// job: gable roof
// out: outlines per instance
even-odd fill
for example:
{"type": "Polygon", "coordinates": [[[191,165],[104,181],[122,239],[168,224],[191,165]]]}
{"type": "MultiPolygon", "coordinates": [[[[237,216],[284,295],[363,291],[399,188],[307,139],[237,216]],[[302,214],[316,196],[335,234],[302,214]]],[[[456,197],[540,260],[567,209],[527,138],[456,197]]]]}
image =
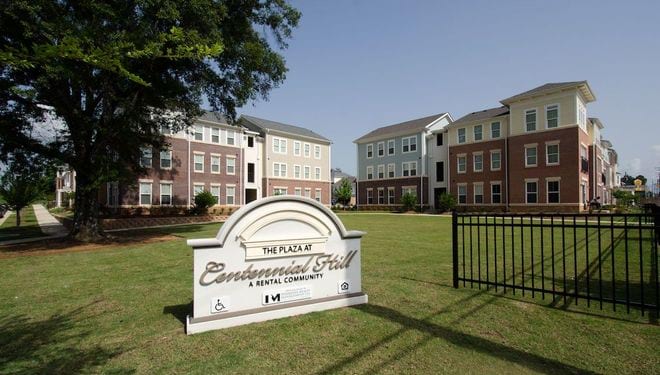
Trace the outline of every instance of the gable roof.
{"type": "Polygon", "coordinates": [[[501,104],[507,105],[511,103],[528,97],[550,93],[566,89],[575,88],[579,89],[587,101],[594,101],[595,97],[586,80],[582,81],[562,82],[552,83],[548,83],[500,101],[501,104]]]}
{"type": "Polygon", "coordinates": [[[442,117],[449,115],[448,111],[443,113],[437,114],[403,122],[396,124],[378,128],[354,140],[354,143],[359,143],[371,139],[377,139],[391,135],[413,133],[418,132],[426,128],[430,124],[442,117]]]}
{"type": "Polygon", "coordinates": [[[229,124],[228,120],[227,119],[222,113],[218,112],[208,111],[204,111],[204,113],[197,119],[224,124],[229,124]]]}
{"type": "Polygon", "coordinates": [[[246,115],[241,115],[241,124],[251,130],[261,133],[266,133],[269,131],[274,131],[313,139],[327,143],[331,143],[331,141],[323,136],[308,129],[296,126],[268,120],[246,115]]]}
{"type": "Polygon", "coordinates": [[[449,127],[454,127],[461,124],[474,121],[482,120],[495,117],[504,115],[509,114],[509,108],[505,106],[500,107],[492,108],[474,112],[468,114],[460,118],[449,125],[449,127]]]}

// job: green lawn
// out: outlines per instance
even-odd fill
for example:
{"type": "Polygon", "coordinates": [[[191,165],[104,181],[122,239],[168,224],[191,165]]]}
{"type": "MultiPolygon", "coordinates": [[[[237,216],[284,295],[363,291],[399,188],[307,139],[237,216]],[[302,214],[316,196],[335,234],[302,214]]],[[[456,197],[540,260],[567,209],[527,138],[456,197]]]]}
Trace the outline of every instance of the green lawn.
{"type": "MultiPolygon", "coordinates": [[[[0,259],[3,276],[0,291],[0,373],[104,372],[109,373],[319,373],[579,373],[660,373],[660,353],[656,346],[660,337],[660,328],[637,313],[607,312],[570,305],[567,310],[551,307],[551,301],[498,295],[491,291],[451,287],[451,219],[437,217],[340,214],[347,228],[367,231],[362,248],[364,291],[369,294],[369,305],[334,310],[190,336],[185,336],[182,321],[191,308],[192,290],[192,251],[180,240],[144,245],[136,245],[92,252],[0,259]]],[[[193,225],[185,227],[160,229],[152,232],[173,233],[185,238],[214,237],[219,225],[193,225]]]]}
{"type": "Polygon", "coordinates": [[[31,238],[44,236],[37,222],[32,205],[21,210],[21,226],[16,228],[16,221],[17,217],[15,212],[10,215],[0,227],[0,241],[27,238],[31,238]]]}

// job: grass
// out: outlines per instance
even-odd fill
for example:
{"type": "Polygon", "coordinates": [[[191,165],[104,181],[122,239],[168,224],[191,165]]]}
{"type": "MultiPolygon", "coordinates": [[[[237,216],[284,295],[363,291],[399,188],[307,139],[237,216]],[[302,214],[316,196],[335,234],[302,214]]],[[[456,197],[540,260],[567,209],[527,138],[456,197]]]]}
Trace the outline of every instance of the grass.
{"type": "Polygon", "coordinates": [[[72,209],[61,207],[55,207],[50,209],[49,210],[49,211],[52,215],[61,217],[66,218],[73,219],[74,215],[74,211],[72,209]]]}
{"type": "Polygon", "coordinates": [[[17,217],[15,212],[11,214],[0,227],[0,241],[18,239],[39,237],[44,236],[37,222],[32,205],[21,210],[21,226],[16,228],[16,221],[17,217]]]}
{"type": "Polygon", "coordinates": [[[0,297],[0,373],[104,372],[109,373],[262,373],[266,372],[291,373],[547,373],[586,372],[609,373],[660,373],[660,354],[656,347],[660,334],[660,329],[634,311],[630,314],[571,306],[566,310],[551,307],[551,302],[451,286],[451,223],[449,218],[417,216],[339,214],[348,228],[368,231],[362,246],[364,292],[369,294],[369,304],[187,336],[183,333],[183,320],[192,308],[192,251],[185,245],[184,238],[214,237],[218,224],[154,229],[151,234],[172,233],[183,239],[144,245],[137,244],[96,251],[0,259],[3,278],[0,297]]]}

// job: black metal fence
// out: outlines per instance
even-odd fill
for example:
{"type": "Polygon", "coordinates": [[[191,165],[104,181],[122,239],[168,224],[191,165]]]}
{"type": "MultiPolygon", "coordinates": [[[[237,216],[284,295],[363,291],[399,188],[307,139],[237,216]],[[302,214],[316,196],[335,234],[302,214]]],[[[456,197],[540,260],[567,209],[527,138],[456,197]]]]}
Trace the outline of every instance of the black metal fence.
{"type": "Polygon", "coordinates": [[[660,211],[656,210],[651,214],[503,214],[453,213],[453,287],[459,286],[483,289],[493,289],[498,292],[537,296],[566,304],[598,304],[601,310],[606,304],[616,311],[619,304],[625,306],[627,313],[632,309],[640,310],[642,315],[651,310],[657,318],[660,286],[658,276],[658,249],[660,222],[660,211]]]}

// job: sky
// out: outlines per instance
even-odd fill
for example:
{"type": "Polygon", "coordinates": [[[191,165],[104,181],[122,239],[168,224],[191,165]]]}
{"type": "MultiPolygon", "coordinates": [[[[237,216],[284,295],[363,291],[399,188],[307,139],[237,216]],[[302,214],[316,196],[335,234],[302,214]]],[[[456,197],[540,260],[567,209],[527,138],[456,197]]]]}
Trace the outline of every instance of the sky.
{"type": "Polygon", "coordinates": [[[289,71],[284,84],[272,90],[267,101],[257,100],[240,109],[241,113],[308,128],[332,140],[332,167],[354,174],[356,169],[356,148],[353,140],[376,128],[447,111],[455,120],[468,113],[501,105],[498,101],[548,82],[587,80],[596,96],[596,102],[588,104],[588,116],[600,118],[605,127],[603,137],[610,140],[619,154],[619,171],[634,175],[657,176],[660,165],[660,125],[654,112],[660,105],[660,1],[360,1],[339,0],[335,1],[292,1],[293,5],[302,12],[302,17],[284,54],[289,71]]]}

